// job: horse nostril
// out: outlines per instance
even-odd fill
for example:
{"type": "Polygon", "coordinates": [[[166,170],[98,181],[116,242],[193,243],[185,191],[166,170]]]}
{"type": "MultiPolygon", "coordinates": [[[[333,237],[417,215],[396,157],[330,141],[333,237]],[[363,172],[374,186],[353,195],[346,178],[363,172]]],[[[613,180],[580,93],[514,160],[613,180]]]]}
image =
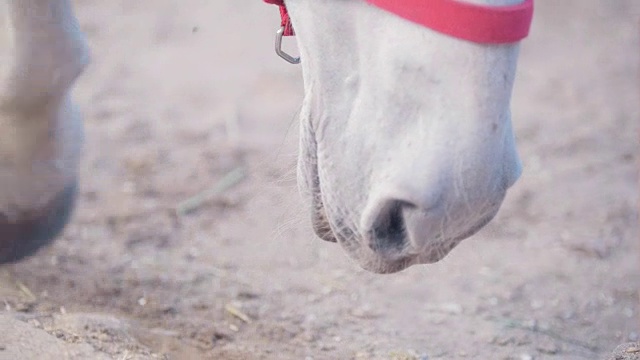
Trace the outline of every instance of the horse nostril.
{"type": "Polygon", "coordinates": [[[372,234],[369,242],[369,246],[372,250],[386,252],[395,250],[396,251],[403,249],[406,245],[407,241],[406,226],[403,211],[407,209],[414,208],[415,206],[404,201],[392,200],[387,205],[382,208],[375,221],[371,230],[372,234]]]}

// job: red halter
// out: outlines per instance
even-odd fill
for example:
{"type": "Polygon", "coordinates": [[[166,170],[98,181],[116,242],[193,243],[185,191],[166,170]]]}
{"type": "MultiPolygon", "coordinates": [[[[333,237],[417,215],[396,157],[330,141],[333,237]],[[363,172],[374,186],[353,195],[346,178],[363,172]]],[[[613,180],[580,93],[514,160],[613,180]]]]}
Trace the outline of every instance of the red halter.
{"type": "MultiPolygon", "coordinates": [[[[528,35],[533,15],[533,0],[525,0],[520,4],[504,6],[494,6],[478,5],[456,0],[365,0],[370,4],[395,14],[405,19],[453,37],[478,43],[493,44],[518,42],[528,35]]],[[[263,0],[266,2],[280,6],[282,22],[281,24],[284,29],[284,36],[294,35],[293,28],[283,0],[263,0]]]]}
{"type": "Polygon", "coordinates": [[[286,7],[283,0],[264,0],[264,2],[272,4],[278,5],[280,9],[281,19],[281,26],[284,30],[283,36],[291,36],[295,35],[286,7]]]}

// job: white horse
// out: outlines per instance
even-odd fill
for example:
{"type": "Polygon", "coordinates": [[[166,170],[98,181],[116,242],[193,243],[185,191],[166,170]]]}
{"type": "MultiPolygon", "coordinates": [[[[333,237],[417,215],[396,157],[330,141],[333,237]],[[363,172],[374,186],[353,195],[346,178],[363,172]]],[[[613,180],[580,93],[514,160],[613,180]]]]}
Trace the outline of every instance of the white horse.
{"type": "Polygon", "coordinates": [[[376,273],[396,272],[415,264],[432,263],[441,259],[462,240],[477,232],[495,216],[509,187],[513,185],[521,174],[521,164],[516,149],[510,114],[510,100],[519,50],[518,40],[528,33],[533,7],[532,1],[512,0],[361,0],[286,0],[286,8],[279,0],[264,0],[281,5],[284,27],[288,9],[301,56],[305,93],[301,116],[300,152],[298,166],[299,185],[311,204],[312,218],[316,233],[325,240],[338,242],[361,267],[376,273]],[[492,32],[505,41],[492,41],[490,27],[496,13],[514,11],[492,32]],[[472,17],[484,11],[491,12],[475,30],[472,17]],[[519,36],[509,38],[510,29],[499,28],[505,26],[519,27],[519,36]],[[420,21],[439,29],[434,30],[420,21]]]}
{"type": "Polygon", "coordinates": [[[89,62],[89,51],[74,15],[69,0],[5,0],[0,2],[0,129],[0,229],[0,263],[16,261],[32,253],[55,238],[68,221],[74,205],[78,164],[80,160],[82,137],[82,119],[75,110],[69,94],[76,79],[83,71],[89,62]]]}

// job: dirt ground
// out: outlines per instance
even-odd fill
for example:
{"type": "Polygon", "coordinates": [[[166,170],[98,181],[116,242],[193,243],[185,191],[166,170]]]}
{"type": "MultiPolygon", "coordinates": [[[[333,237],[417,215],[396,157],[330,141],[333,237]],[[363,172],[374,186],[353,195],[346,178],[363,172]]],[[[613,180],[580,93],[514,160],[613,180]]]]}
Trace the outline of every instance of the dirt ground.
{"type": "Polygon", "coordinates": [[[93,64],[80,81],[75,93],[86,116],[87,150],[82,169],[80,203],[71,225],[56,244],[21,263],[0,268],[0,359],[517,359],[606,359],[618,345],[637,341],[640,336],[638,209],[640,2],[636,0],[538,0],[531,36],[523,43],[513,102],[514,125],[525,170],[494,221],[479,234],[465,241],[441,262],[383,276],[361,271],[336,245],[315,239],[295,185],[296,116],[303,94],[300,67],[288,65],[273,54],[273,36],[279,20],[276,8],[255,0],[213,1],[208,0],[76,1],[78,16],[93,48],[93,64]],[[243,179],[185,213],[187,202],[235,176],[243,179]]]}

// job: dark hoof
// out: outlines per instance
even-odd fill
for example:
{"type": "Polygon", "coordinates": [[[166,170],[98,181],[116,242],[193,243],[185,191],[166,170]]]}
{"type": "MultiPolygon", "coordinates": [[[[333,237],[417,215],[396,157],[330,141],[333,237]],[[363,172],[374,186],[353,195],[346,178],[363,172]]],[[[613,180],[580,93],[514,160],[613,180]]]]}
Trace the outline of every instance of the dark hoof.
{"type": "Polygon", "coordinates": [[[75,205],[77,186],[75,182],[62,191],[44,208],[25,213],[15,222],[9,222],[5,214],[0,213],[0,264],[15,262],[19,261],[28,256],[32,255],[41,248],[51,243],[62,231],[71,218],[75,205]]]}

